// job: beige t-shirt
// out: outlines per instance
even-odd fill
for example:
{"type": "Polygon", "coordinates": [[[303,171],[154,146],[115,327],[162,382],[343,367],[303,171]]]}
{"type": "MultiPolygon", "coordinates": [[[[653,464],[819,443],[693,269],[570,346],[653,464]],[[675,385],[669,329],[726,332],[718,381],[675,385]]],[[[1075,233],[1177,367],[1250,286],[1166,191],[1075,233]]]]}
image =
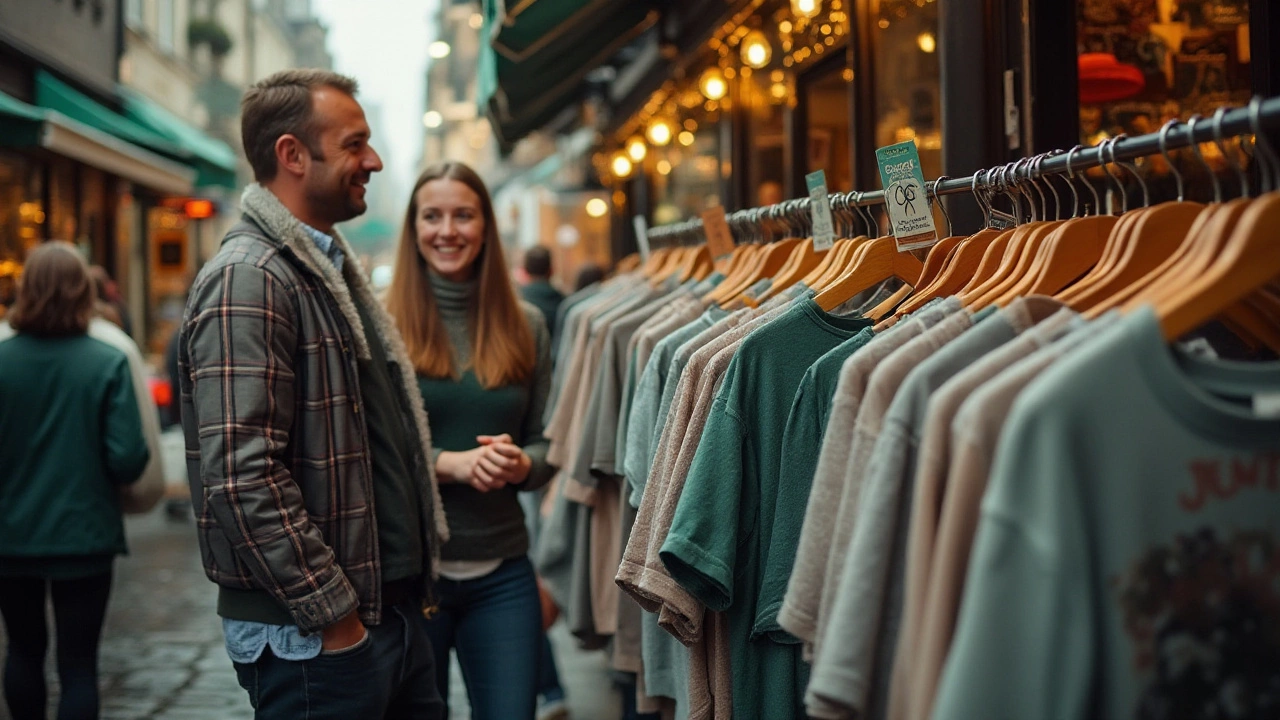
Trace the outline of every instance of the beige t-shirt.
{"type": "Polygon", "coordinates": [[[1019,393],[1046,369],[1086,338],[1096,335],[1098,330],[1118,318],[1110,314],[1076,330],[1018,361],[972,393],[960,407],[951,424],[951,442],[953,458],[946,482],[947,492],[943,503],[921,621],[912,694],[921,705],[911,711],[915,717],[931,717],[941,675],[955,631],[970,553],[980,516],[980,506],[992,465],[997,442],[1010,409],[1019,393]]]}
{"type": "Polygon", "coordinates": [[[999,348],[984,356],[941,386],[930,398],[923,431],[916,474],[908,540],[903,617],[891,682],[889,719],[921,718],[916,700],[919,696],[914,684],[921,620],[935,545],[941,507],[947,490],[946,482],[952,459],[950,442],[952,422],[962,403],[982,385],[1018,360],[1047,345],[1068,332],[1080,322],[1077,313],[1066,308],[1041,321],[999,348]]]}

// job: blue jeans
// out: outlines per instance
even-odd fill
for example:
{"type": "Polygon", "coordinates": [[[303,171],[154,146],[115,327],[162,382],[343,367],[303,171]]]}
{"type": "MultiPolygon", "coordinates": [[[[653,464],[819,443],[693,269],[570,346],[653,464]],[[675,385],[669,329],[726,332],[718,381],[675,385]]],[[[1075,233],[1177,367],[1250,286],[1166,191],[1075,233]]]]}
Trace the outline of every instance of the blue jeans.
{"type": "Polygon", "coordinates": [[[507,559],[498,569],[484,577],[463,581],[440,579],[435,590],[440,609],[425,625],[435,651],[437,685],[448,702],[449,650],[456,649],[471,706],[472,720],[531,720],[535,715],[540,663],[540,645],[543,641],[540,605],[533,568],[527,557],[507,559]]]}
{"type": "Polygon", "coordinates": [[[234,663],[240,685],[247,691],[257,720],[352,720],[445,720],[447,712],[436,685],[435,656],[421,622],[421,612],[414,602],[384,609],[382,624],[369,628],[366,640],[349,649],[320,655],[308,660],[285,660],[274,655],[268,645],[255,663],[234,663]]]}

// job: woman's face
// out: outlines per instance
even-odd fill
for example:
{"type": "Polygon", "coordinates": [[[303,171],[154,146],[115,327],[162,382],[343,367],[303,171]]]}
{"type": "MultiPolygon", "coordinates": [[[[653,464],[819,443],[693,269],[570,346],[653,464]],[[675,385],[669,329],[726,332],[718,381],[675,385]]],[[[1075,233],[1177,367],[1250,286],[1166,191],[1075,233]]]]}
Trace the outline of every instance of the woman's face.
{"type": "Polygon", "coordinates": [[[485,224],[479,196],[467,185],[457,180],[442,178],[426,182],[415,194],[417,212],[415,224],[418,251],[434,272],[450,281],[465,282],[475,275],[476,261],[484,244],[485,224]]]}

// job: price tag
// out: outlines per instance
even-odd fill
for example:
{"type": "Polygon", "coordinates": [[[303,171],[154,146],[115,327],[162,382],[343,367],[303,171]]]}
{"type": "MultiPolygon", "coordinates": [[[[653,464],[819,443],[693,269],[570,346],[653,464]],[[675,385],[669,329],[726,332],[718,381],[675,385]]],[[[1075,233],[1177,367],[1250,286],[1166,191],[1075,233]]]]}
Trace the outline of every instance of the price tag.
{"type": "Polygon", "coordinates": [[[885,195],[885,203],[899,252],[927,248],[939,242],[928,200],[925,183],[916,146],[913,140],[877,149],[876,154],[885,195]]]}
{"type": "Polygon", "coordinates": [[[833,246],[835,239],[835,232],[831,212],[830,201],[823,169],[806,175],[806,184],[811,201],[810,205],[813,230],[813,244],[815,252],[825,252],[833,246]]]}
{"type": "Polygon", "coordinates": [[[647,234],[647,221],[643,215],[638,214],[633,217],[633,226],[635,231],[638,247],[642,261],[647,261],[650,254],[649,240],[647,234]]]}
{"type": "Polygon", "coordinates": [[[727,224],[726,215],[723,207],[718,205],[701,212],[701,216],[707,241],[708,249],[713,258],[719,258],[732,252],[735,246],[734,238],[727,224]]]}

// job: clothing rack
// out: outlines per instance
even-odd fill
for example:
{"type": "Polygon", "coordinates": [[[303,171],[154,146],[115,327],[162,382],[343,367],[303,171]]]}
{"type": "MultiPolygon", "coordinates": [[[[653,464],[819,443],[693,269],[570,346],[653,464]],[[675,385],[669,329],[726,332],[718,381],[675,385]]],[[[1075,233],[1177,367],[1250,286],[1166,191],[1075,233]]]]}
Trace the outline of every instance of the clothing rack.
{"type": "MultiPolygon", "coordinates": [[[[1079,171],[1116,164],[1128,167],[1141,179],[1129,161],[1209,142],[1221,142],[1226,138],[1252,134],[1268,150],[1272,149],[1264,131],[1280,131],[1280,97],[1265,99],[1256,96],[1247,107],[1217,110],[1212,118],[1194,117],[1186,122],[1171,120],[1158,132],[1132,137],[1122,135],[1104,141],[1093,147],[1078,146],[1022,159],[998,168],[982,170],[963,178],[940,178],[926,183],[927,194],[934,195],[1007,192],[1025,182],[1057,175],[1072,177],[1079,171]]],[[[811,198],[805,197],[772,205],[735,211],[725,218],[737,241],[757,239],[767,236],[766,223],[780,223],[794,230],[809,230],[811,198]]],[[[649,246],[691,244],[703,241],[703,220],[697,218],[648,229],[649,246]]],[[[835,212],[858,212],[884,203],[884,190],[828,194],[828,200],[835,212]]],[[[1272,190],[1263,172],[1264,191],[1272,190]]],[[[1263,152],[1258,157],[1275,153],[1263,152]]]]}

